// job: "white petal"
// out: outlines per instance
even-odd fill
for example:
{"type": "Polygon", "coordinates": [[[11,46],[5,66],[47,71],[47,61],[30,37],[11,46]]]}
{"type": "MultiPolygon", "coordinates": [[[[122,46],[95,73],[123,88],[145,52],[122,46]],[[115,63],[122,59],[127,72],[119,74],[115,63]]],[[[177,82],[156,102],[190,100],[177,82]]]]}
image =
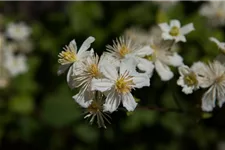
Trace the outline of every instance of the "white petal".
{"type": "Polygon", "coordinates": [[[185,75],[190,73],[190,68],[188,66],[184,65],[182,66],[181,66],[178,68],[180,75],[185,75]]]}
{"type": "Polygon", "coordinates": [[[97,90],[102,92],[107,91],[111,89],[114,83],[110,80],[106,79],[93,79],[91,83],[91,90],[94,91],[92,90],[97,90]]]}
{"type": "Polygon", "coordinates": [[[127,94],[122,95],[122,101],[123,105],[128,111],[132,111],[136,108],[137,104],[135,101],[135,100],[131,93],[127,93],[127,94]]]}
{"type": "Polygon", "coordinates": [[[173,73],[168,66],[162,63],[158,60],[155,62],[155,67],[157,72],[161,78],[162,81],[167,81],[171,79],[173,77],[173,73]]]}
{"type": "Polygon", "coordinates": [[[183,58],[179,55],[177,53],[173,53],[173,55],[172,56],[168,56],[168,64],[173,66],[176,67],[183,65],[183,58]]]}
{"type": "Polygon", "coordinates": [[[136,54],[136,55],[140,57],[144,57],[145,56],[150,55],[154,52],[153,51],[150,46],[145,46],[134,53],[136,54]]]}
{"type": "Polygon", "coordinates": [[[170,27],[175,27],[173,26],[180,28],[181,24],[180,26],[180,21],[178,20],[171,20],[170,23],[170,27]]]}
{"type": "Polygon", "coordinates": [[[154,64],[152,62],[142,58],[137,59],[139,60],[139,62],[137,66],[139,70],[144,71],[146,71],[144,72],[150,76],[148,77],[151,77],[154,69],[154,64]]]}
{"type": "Polygon", "coordinates": [[[182,35],[185,35],[194,30],[195,30],[193,24],[194,23],[190,23],[186,25],[181,28],[180,31],[182,35]]]}
{"type": "Polygon", "coordinates": [[[101,65],[99,69],[100,69],[100,70],[106,78],[110,79],[111,80],[116,80],[118,77],[118,73],[117,68],[113,65],[107,62],[105,62],[105,63],[101,65]]]}
{"type": "Polygon", "coordinates": [[[72,65],[69,69],[68,73],[67,74],[67,80],[68,86],[72,89],[75,87],[72,76],[73,74],[73,67],[72,65]]]}
{"type": "Polygon", "coordinates": [[[77,47],[75,39],[73,40],[69,43],[69,48],[76,53],[77,53],[77,47]]]}
{"type": "Polygon", "coordinates": [[[87,97],[83,94],[87,94],[87,92],[81,93],[79,91],[79,93],[72,97],[81,107],[86,108],[91,104],[92,100],[85,100],[85,97],[87,97]]]}
{"type": "Polygon", "coordinates": [[[150,86],[150,81],[149,76],[145,74],[139,74],[141,73],[137,74],[137,75],[133,77],[133,81],[135,85],[133,87],[137,88],[141,88],[145,86],[150,86]]]}
{"type": "Polygon", "coordinates": [[[83,43],[78,52],[78,55],[82,55],[82,53],[83,53],[89,49],[91,45],[91,42],[92,44],[95,40],[95,38],[91,36],[87,38],[83,43]]]}
{"type": "Polygon", "coordinates": [[[187,86],[185,85],[182,90],[182,92],[186,93],[184,94],[189,94],[193,93],[194,87],[195,86],[187,86]]]}
{"type": "Polygon", "coordinates": [[[170,26],[166,23],[163,23],[159,24],[159,26],[163,32],[169,32],[170,30],[170,26]]]}
{"type": "Polygon", "coordinates": [[[63,65],[60,65],[58,69],[57,74],[60,75],[66,71],[70,66],[72,64],[67,64],[63,65]]]}
{"type": "MultiPolygon", "coordinates": [[[[217,98],[219,107],[222,107],[223,103],[224,105],[225,99],[225,95],[224,91],[225,89],[224,89],[221,91],[217,90],[217,98]]],[[[222,88],[224,88],[223,86],[222,88]]]]}
{"type": "Polygon", "coordinates": [[[223,42],[218,41],[216,38],[212,37],[210,37],[210,39],[213,43],[214,41],[220,49],[224,51],[222,52],[225,52],[225,43],[223,42]]]}
{"type": "Polygon", "coordinates": [[[165,40],[173,40],[175,38],[169,34],[164,32],[163,34],[162,32],[162,38],[165,40]]]}
{"type": "Polygon", "coordinates": [[[176,43],[180,41],[185,42],[186,42],[186,39],[184,35],[180,35],[176,37],[175,38],[176,43]]]}
{"type": "Polygon", "coordinates": [[[116,93],[115,91],[111,91],[107,96],[106,101],[105,99],[105,104],[103,106],[104,111],[108,111],[112,113],[113,111],[114,113],[115,109],[116,111],[121,101],[121,96],[116,93]]]}
{"type": "Polygon", "coordinates": [[[122,75],[126,72],[130,73],[128,74],[136,73],[136,67],[138,62],[137,61],[135,58],[136,57],[128,57],[130,58],[126,58],[121,61],[120,70],[120,75],[122,75]]]}
{"type": "Polygon", "coordinates": [[[216,89],[213,87],[211,87],[211,88],[207,90],[204,94],[202,98],[202,110],[205,111],[212,111],[215,106],[216,96],[216,89]]]}

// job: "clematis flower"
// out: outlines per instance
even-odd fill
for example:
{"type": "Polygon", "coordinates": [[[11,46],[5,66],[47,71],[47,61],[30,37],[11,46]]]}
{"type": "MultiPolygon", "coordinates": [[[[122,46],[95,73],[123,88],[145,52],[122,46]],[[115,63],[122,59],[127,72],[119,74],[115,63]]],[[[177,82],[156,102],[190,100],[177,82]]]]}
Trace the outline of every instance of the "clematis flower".
{"type": "Polygon", "coordinates": [[[122,60],[119,70],[114,66],[110,64],[109,63],[104,65],[102,69],[102,72],[105,77],[106,78],[98,79],[93,79],[92,82],[92,90],[96,90],[101,92],[105,92],[106,96],[106,98],[104,106],[104,111],[107,111],[112,112],[116,110],[121,102],[122,101],[124,107],[129,111],[133,111],[137,105],[134,98],[131,93],[131,90],[135,88],[140,88],[144,86],[148,86],[150,85],[149,81],[149,77],[145,74],[140,74],[136,72],[134,67],[135,67],[133,59],[127,59],[123,61],[122,60]]]}
{"type": "Polygon", "coordinates": [[[212,111],[213,109],[216,105],[216,99],[219,106],[219,107],[223,107],[222,106],[225,101],[225,66],[223,65],[218,61],[212,61],[214,62],[210,62],[207,64],[201,64],[201,69],[199,69],[195,71],[196,73],[199,77],[199,86],[203,88],[208,88],[208,89],[204,94],[202,98],[202,110],[205,111],[212,111]]]}
{"type": "Polygon", "coordinates": [[[134,42],[131,38],[126,36],[127,37],[120,37],[120,38],[113,41],[113,46],[108,45],[107,48],[107,49],[113,57],[115,57],[120,63],[123,59],[130,58],[131,58],[138,62],[137,65],[138,69],[139,69],[149,75],[149,77],[151,77],[154,67],[154,66],[151,61],[147,61],[144,57],[153,53],[152,49],[148,46],[143,46],[138,43],[134,42]],[[144,68],[141,66],[145,66],[144,68]]]}
{"type": "Polygon", "coordinates": [[[69,68],[69,70],[67,74],[67,81],[70,87],[73,88],[69,83],[71,83],[71,75],[75,74],[79,74],[79,68],[81,65],[82,61],[87,58],[90,54],[90,51],[86,51],[90,48],[91,43],[94,42],[95,38],[93,37],[88,37],[83,43],[79,50],[77,50],[77,46],[75,40],[72,40],[69,44],[69,46],[66,46],[62,52],[60,53],[59,53],[58,57],[59,57],[58,61],[61,65],[58,70],[58,75],[62,74],[63,73],[69,68]]]}
{"type": "Polygon", "coordinates": [[[219,48],[220,49],[221,49],[224,54],[225,52],[225,42],[221,42],[215,38],[213,37],[208,38],[211,39],[209,40],[215,43],[216,43],[219,48]]]}
{"type": "Polygon", "coordinates": [[[183,87],[182,92],[186,93],[184,94],[189,94],[193,93],[193,90],[195,90],[199,89],[199,83],[198,78],[199,78],[197,74],[194,72],[199,69],[200,69],[199,64],[200,63],[194,63],[190,69],[189,67],[185,65],[181,66],[177,69],[179,69],[180,76],[181,75],[178,80],[177,83],[179,85],[182,87],[183,87]]]}
{"type": "Polygon", "coordinates": [[[163,23],[159,24],[159,26],[163,32],[162,33],[162,38],[165,40],[175,40],[175,42],[180,42],[178,41],[186,42],[186,39],[184,35],[185,35],[194,30],[194,28],[193,23],[190,23],[182,27],[181,26],[180,21],[178,20],[171,20],[169,26],[167,23],[163,23]]]}

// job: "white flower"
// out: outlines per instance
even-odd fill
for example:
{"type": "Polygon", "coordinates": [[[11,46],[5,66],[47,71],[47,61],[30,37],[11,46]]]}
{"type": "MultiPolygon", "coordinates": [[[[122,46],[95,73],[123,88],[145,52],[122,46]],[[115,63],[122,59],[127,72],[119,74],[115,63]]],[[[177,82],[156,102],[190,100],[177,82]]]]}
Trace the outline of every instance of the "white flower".
{"type": "Polygon", "coordinates": [[[163,32],[162,34],[162,38],[165,40],[175,40],[175,42],[180,42],[178,41],[186,42],[186,39],[184,35],[185,35],[194,30],[194,28],[193,23],[190,23],[182,27],[181,26],[180,22],[178,21],[180,20],[171,20],[169,26],[167,23],[163,23],[159,24],[159,26],[163,32]]]}
{"type": "Polygon", "coordinates": [[[80,90],[78,94],[74,96],[75,101],[83,107],[86,106],[88,106],[89,102],[88,102],[91,98],[89,97],[92,97],[91,84],[91,83],[94,78],[98,78],[102,77],[102,75],[100,71],[101,61],[99,61],[99,58],[97,54],[96,55],[90,56],[85,60],[87,61],[82,62],[81,66],[79,69],[79,71],[80,73],[76,75],[72,75],[72,82],[74,83],[69,83],[74,86],[72,87],[80,88],[80,90]]]}
{"type": "Polygon", "coordinates": [[[202,5],[202,6],[199,11],[199,13],[203,16],[207,17],[208,19],[209,24],[216,27],[216,26],[220,26],[225,25],[225,2],[223,1],[211,1],[207,3],[202,5]]]}
{"type": "Polygon", "coordinates": [[[185,65],[181,66],[177,69],[179,69],[180,76],[181,75],[177,82],[177,84],[183,87],[182,91],[186,94],[190,94],[194,91],[192,90],[195,90],[199,88],[198,79],[198,77],[195,72],[196,67],[195,63],[190,69],[189,67],[185,65]]]}
{"type": "Polygon", "coordinates": [[[216,99],[219,106],[219,107],[223,107],[222,106],[225,101],[225,66],[220,63],[221,62],[215,61],[213,62],[211,64],[211,61],[208,65],[201,63],[203,64],[199,64],[199,69],[195,71],[196,73],[199,77],[199,86],[203,88],[208,88],[208,89],[204,94],[202,98],[202,109],[205,111],[212,111],[216,104],[216,99]]]}
{"type": "Polygon", "coordinates": [[[156,38],[151,40],[150,46],[153,51],[153,53],[145,58],[149,59],[147,60],[151,60],[154,62],[155,66],[155,68],[160,77],[162,81],[167,81],[171,79],[174,75],[172,71],[171,71],[169,67],[170,65],[176,67],[181,66],[183,63],[183,58],[175,52],[170,51],[169,49],[171,48],[172,44],[172,43],[168,41],[164,41],[156,38]]]}
{"type": "Polygon", "coordinates": [[[19,23],[10,23],[7,28],[6,33],[6,34],[8,37],[18,41],[25,40],[28,38],[31,33],[31,28],[26,25],[25,23],[21,22],[19,23]]]}
{"type": "Polygon", "coordinates": [[[208,38],[213,42],[215,42],[219,48],[220,49],[221,49],[224,54],[225,52],[225,42],[221,42],[215,38],[213,37],[208,38]]]}
{"type": "Polygon", "coordinates": [[[131,38],[126,36],[127,37],[121,37],[115,41],[113,41],[113,46],[108,45],[107,48],[107,49],[111,54],[114,57],[121,61],[126,58],[130,58],[135,59],[136,62],[137,60],[137,65],[138,69],[139,69],[145,73],[148,74],[149,78],[151,76],[154,68],[154,66],[151,61],[146,60],[144,57],[152,54],[153,50],[148,46],[142,46],[133,41],[131,38]]]}
{"type": "Polygon", "coordinates": [[[122,60],[119,70],[114,66],[110,64],[106,64],[102,67],[102,71],[103,75],[107,78],[99,79],[93,79],[92,84],[92,90],[97,90],[102,92],[106,92],[106,98],[104,106],[104,110],[107,111],[111,112],[115,111],[118,107],[121,101],[122,101],[124,107],[129,111],[133,111],[137,105],[134,98],[131,93],[132,88],[140,88],[144,86],[149,86],[150,84],[149,77],[145,74],[140,74],[136,72],[134,67],[135,67],[133,59],[127,59],[123,61],[122,60]]]}
{"type": "MultiPolygon", "coordinates": [[[[75,40],[72,40],[69,44],[69,46],[66,46],[62,52],[57,56],[59,57],[58,62],[62,65],[59,67],[58,74],[59,75],[63,73],[69,68],[69,70],[67,74],[67,82],[70,83],[72,79],[71,80],[71,75],[75,74],[79,74],[78,70],[81,65],[82,61],[83,61],[90,55],[90,51],[86,51],[90,48],[91,43],[94,42],[95,38],[93,37],[88,37],[83,43],[79,50],[77,50],[77,46],[75,40]]],[[[70,84],[69,86],[72,88],[70,84]]]]}
{"type": "Polygon", "coordinates": [[[21,55],[16,55],[15,57],[12,53],[11,56],[8,52],[5,56],[4,64],[3,64],[4,66],[9,72],[11,76],[16,76],[23,73],[28,71],[27,62],[27,58],[23,55],[19,54],[21,55]]]}

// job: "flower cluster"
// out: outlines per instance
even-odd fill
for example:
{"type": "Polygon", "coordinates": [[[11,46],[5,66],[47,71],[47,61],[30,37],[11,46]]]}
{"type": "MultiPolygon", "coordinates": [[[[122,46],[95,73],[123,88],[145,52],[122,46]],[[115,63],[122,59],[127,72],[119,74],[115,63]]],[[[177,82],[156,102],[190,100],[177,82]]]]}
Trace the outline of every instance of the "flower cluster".
{"type": "Polygon", "coordinates": [[[32,44],[30,40],[29,41],[29,37],[31,33],[31,28],[29,27],[24,23],[23,22],[15,23],[11,22],[13,23],[8,23],[5,29],[1,27],[0,38],[0,89],[1,87],[5,87],[8,85],[10,78],[14,77],[27,71],[28,70],[26,53],[28,53],[32,48],[32,44]]]}
{"type": "Polygon", "coordinates": [[[106,51],[99,57],[90,46],[95,41],[95,37],[88,37],[83,43],[79,49],[74,39],[71,41],[58,56],[59,57],[58,62],[61,64],[58,71],[59,75],[67,71],[67,82],[70,88],[76,88],[80,90],[73,98],[81,107],[85,108],[87,114],[84,118],[90,118],[90,122],[93,123],[96,117],[99,127],[105,127],[104,121],[109,122],[109,114],[117,110],[121,103],[127,111],[134,111],[138,104],[132,94],[132,90],[143,87],[150,86],[150,80],[155,69],[162,81],[169,81],[174,75],[169,66],[177,67],[183,65],[183,60],[181,56],[172,50],[174,45],[181,41],[186,42],[185,35],[195,29],[194,28],[192,23],[182,27],[181,26],[179,20],[171,20],[170,25],[166,23],[159,24],[157,31],[150,34],[146,32],[142,32],[138,30],[129,30],[125,32],[125,34],[113,41],[112,45],[106,45],[106,51]]]}
{"type": "MultiPolygon", "coordinates": [[[[222,53],[221,57],[217,57],[214,61],[206,63],[202,62],[196,62],[189,68],[188,66],[184,65],[179,67],[180,78],[178,79],[177,84],[183,87],[182,91],[187,94],[191,94],[194,90],[196,90],[200,88],[207,89],[207,91],[203,94],[202,99],[202,106],[201,106],[203,111],[212,111],[213,109],[216,105],[217,102],[220,108],[221,107],[225,101],[225,69],[224,60],[224,56],[222,53]]],[[[211,36],[210,40],[216,43],[220,49],[224,52],[224,44],[223,42],[219,42],[216,38],[212,37],[211,36]]]]}

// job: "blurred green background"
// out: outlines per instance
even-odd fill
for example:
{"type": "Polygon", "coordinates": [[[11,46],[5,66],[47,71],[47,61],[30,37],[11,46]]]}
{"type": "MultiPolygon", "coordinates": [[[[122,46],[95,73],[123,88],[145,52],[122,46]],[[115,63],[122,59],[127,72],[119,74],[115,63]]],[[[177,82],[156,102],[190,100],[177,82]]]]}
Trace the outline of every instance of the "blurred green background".
{"type": "Polygon", "coordinates": [[[213,28],[206,25],[207,19],[199,15],[198,11],[202,4],[207,2],[179,2],[170,9],[166,10],[161,9],[157,3],[151,2],[56,2],[36,2],[32,1],[22,2],[16,2],[0,2],[0,12],[4,18],[4,23],[6,24],[12,21],[24,21],[33,28],[31,39],[34,45],[32,52],[28,54],[29,71],[12,79],[8,87],[0,90],[0,150],[83,150],[91,149],[154,150],[225,150],[225,108],[217,108],[210,114],[202,113],[200,106],[201,96],[204,91],[198,91],[191,95],[186,96],[176,84],[179,75],[176,68],[173,69],[175,74],[174,78],[168,82],[162,82],[156,73],[151,77],[151,87],[136,90],[132,93],[140,100],[139,105],[135,111],[129,115],[122,110],[113,113],[111,123],[107,125],[107,129],[98,128],[96,124],[90,125],[87,120],[83,119],[83,110],[73,101],[72,97],[77,92],[68,88],[66,81],[66,75],[57,76],[58,62],[58,54],[72,39],[76,39],[78,46],[89,36],[93,36],[97,39],[92,46],[99,55],[104,51],[107,44],[112,44],[112,40],[123,34],[125,30],[131,27],[140,27],[147,30],[151,27],[165,21],[167,22],[171,19],[176,19],[180,20],[182,25],[193,22],[196,30],[187,35],[187,43],[179,43],[179,53],[184,59],[185,64],[190,65],[194,62],[200,60],[212,60],[220,53],[216,45],[207,39],[211,36],[216,37],[224,42],[224,27],[213,28]],[[169,111],[162,111],[158,109],[151,108],[165,108],[169,111]],[[178,112],[172,109],[180,110],[178,112]]]}

